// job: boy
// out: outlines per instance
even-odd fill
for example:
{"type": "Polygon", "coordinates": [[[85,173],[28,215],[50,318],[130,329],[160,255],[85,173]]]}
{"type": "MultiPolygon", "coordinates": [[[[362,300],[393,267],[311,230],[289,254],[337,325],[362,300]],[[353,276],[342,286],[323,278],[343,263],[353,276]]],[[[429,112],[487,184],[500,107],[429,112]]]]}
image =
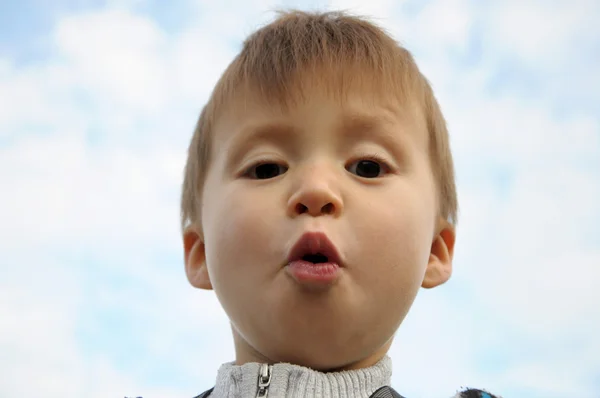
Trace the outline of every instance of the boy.
{"type": "Polygon", "coordinates": [[[420,287],[431,288],[445,283],[451,276],[457,206],[452,158],[444,119],[428,83],[420,73],[410,54],[380,29],[367,21],[340,13],[289,12],[252,34],[221,78],[201,114],[189,148],[182,195],[182,220],[186,275],[195,288],[213,289],[231,321],[236,358],[219,369],[215,387],[201,397],[339,397],[400,396],[389,387],[392,366],[387,352],[420,287]]]}

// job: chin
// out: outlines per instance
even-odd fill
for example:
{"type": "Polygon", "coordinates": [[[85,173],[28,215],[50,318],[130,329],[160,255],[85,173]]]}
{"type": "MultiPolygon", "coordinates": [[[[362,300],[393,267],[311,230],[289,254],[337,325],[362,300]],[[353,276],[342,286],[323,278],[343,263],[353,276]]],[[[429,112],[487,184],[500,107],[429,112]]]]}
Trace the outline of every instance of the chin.
{"type": "Polygon", "coordinates": [[[325,348],[313,346],[307,349],[307,345],[300,345],[300,346],[270,357],[276,363],[289,363],[305,367],[322,372],[329,372],[362,368],[374,365],[384,356],[389,346],[384,349],[365,349],[348,351],[348,345],[338,347],[335,349],[331,345],[325,348]]]}

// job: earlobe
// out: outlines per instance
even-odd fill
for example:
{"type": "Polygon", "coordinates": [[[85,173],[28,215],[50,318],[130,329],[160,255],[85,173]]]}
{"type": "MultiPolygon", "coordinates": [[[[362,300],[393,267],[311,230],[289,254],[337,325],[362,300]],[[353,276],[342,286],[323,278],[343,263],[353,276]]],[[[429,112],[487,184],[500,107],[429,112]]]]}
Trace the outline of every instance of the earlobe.
{"type": "Polygon", "coordinates": [[[190,225],[183,232],[184,253],[185,269],[188,280],[192,286],[202,289],[212,290],[212,286],[206,263],[205,251],[205,247],[203,239],[199,231],[194,225],[190,225]]]}
{"type": "Polygon", "coordinates": [[[433,239],[429,260],[422,284],[423,288],[432,288],[440,285],[448,281],[452,273],[452,264],[454,251],[455,237],[455,228],[446,221],[440,231],[433,239]]]}

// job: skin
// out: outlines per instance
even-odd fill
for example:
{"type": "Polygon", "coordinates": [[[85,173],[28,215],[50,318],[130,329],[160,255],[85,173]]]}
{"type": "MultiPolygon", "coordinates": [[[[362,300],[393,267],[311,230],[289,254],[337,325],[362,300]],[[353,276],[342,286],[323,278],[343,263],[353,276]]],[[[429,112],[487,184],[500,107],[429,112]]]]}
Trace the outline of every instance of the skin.
{"type": "Polygon", "coordinates": [[[428,140],[421,113],[416,109],[407,110],[391,101],[363,100],[373,97],[352,89],[342,103],[314,87],[307,96],[311,101],[297,104],[286,111],[259,101],[250,102],[216,123],[211,162],[204,185],[201,216],[184,231],[186,273],[191,284],[197,288],[213,289],[231,321],[237,364],[289,362],[323,371],[356,369],[373,365],[387,353],[396,331],[405,317],[421,287],[432,288],[447,281],[451,273],[455,235],[453,227],[439,217],[436,190],[428,156],[428,140]],[[342,260],[339,279],[330,286],[315,288],[298,283],[286,272],[287,256],[292,247],[306,231],[324,232],[335,245],[342,260]],[[361,177],[359,161],[377,157],[381,172],[372,178],[361,177]],[[274,178],[256,180],[256,164],[273,164],[274,178]]]}

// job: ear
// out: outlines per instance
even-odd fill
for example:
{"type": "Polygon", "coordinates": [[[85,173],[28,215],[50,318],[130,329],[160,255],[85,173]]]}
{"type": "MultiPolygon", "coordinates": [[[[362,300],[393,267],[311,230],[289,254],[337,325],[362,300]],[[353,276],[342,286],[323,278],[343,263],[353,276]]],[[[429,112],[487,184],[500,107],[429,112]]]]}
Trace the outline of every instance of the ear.
{"type": "Polygon", "coordinates": [[[442,221],[439,228],[440,232],[433,238],[429,260],[422,284],[423,288],[432,288],[440,285],[448,281],[452,273],[452,265],[454,250],[455,239],[456,235],[454,226],[446,221],[442,221]]]}
{"type": "Polygon", "coordinates": [[[212,286],[206,263],[205,251],[205,247],[202,235],[199,229],[194,225],[189,225],[183,232],[184,253],[185,269],[188,280],[192,286],[202,289],[212,290],[212,286]]]}

